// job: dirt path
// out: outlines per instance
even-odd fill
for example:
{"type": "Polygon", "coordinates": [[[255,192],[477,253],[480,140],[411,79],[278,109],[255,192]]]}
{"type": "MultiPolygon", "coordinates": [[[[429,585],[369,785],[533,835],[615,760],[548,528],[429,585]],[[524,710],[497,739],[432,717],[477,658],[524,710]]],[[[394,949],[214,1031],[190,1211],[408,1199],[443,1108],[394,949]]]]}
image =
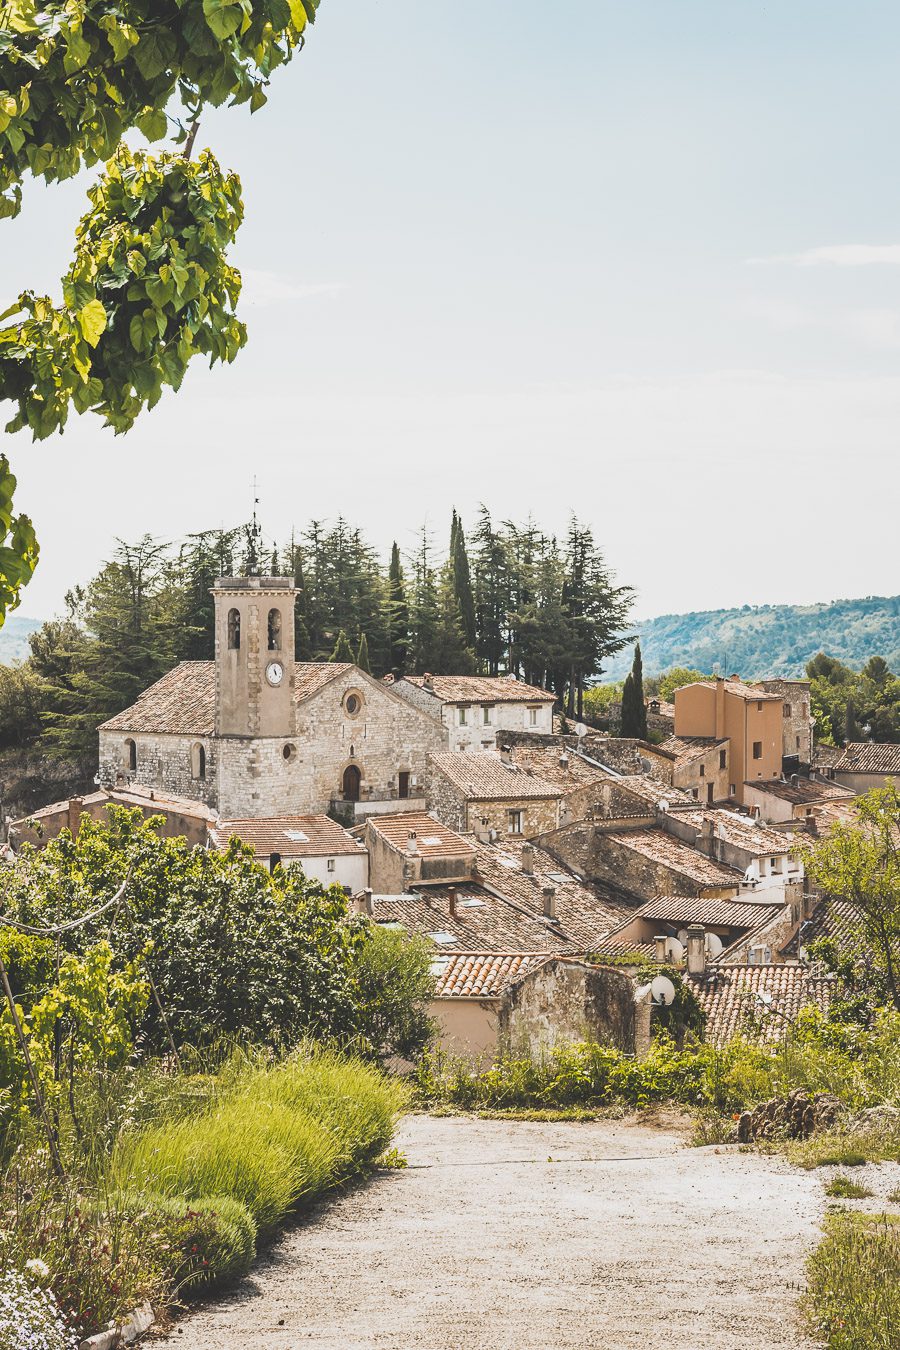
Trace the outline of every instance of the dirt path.
{"type": "Polygon", "coordinates": [[[188,1317],[164,1344],[182,1350],[379,1350],[390,1347],[440,1350],[558,1350],[595,1346],[615,1350],[661,1346],[668,1350],[810,1350],[796,1328],[792,1285],[802,1281],[803,1258],[818,1230],[822,1189],[815,1178],[762,1155],[687,1149],[673,1132],[619,1123],[519,1123],[419,1116],[403,1120],[396,1142],[409,1158],[409,1169],[386,1173],[325,1207],[313,1221],[290,1232],[226,1301],[188,1317]]]}

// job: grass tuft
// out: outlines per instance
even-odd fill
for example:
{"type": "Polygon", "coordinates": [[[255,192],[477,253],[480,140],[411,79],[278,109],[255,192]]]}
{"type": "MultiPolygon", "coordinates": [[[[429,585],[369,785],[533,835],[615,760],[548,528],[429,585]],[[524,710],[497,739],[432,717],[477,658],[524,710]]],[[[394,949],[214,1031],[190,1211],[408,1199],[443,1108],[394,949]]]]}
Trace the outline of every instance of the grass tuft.
{"type": "Polygon", "coordinates": [[[809,1287],[805,1302],[807,1314],[814,1332],[824,1337],[828,1350],[897,1350],[900,1317],[900,1220],[884,1215],[849,1214],[845,1212],[828,1216],[825,1237],[807,1263],[809,1287]]]}
{"type": "Polygon", "coordinates": [[[825,1194],[832,1198],[861,1199],[869,1197],[873,1194],[871,1190],[854,1182],[850,1178],[839,1174],[832,1179],[825,1187],[825,1194]]]}

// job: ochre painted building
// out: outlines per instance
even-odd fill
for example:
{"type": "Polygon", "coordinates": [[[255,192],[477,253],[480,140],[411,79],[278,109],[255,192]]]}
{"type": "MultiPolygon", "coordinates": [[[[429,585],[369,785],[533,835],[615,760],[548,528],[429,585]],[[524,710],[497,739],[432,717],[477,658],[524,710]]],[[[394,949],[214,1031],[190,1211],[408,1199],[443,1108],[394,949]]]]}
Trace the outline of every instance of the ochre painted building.
{"type": "Polygon", "coordinates": [[[783,746],[783,700],[780,695],[768,692],[760,686],[747,685],[737,680],[716,679],[688,684],[675,692],[675,735],[680,738],[709,737],[719,742],[728,739],[729,796],[743,805],[745,798],[745,783],[761,779],[781,778],[783,746]]]}

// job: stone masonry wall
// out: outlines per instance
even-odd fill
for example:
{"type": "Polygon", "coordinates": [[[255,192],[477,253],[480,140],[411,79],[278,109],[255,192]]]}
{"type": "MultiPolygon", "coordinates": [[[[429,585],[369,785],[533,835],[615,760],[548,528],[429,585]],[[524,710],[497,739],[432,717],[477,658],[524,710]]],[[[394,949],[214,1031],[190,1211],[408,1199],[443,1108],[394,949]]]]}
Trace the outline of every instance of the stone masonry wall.
{"type": "Polygon", "coordinates": [[[629,1053],[635,1050],[636,1013],[633,980],[626,974],[617,970],[561,960],[547,962],[508,990],[500,1005],[499,1034],[501,1044],[515,1054],[536,1054],[568,1042],[590,1040],[613,1046],[629,1053]]]}
{"type": "Polygon", "coordinates": [[[211,737],[189,737],[161,734],[131,734],[120,732],[101,731],[99,739],[99,766],[101,782],[113,786],[133,783],[202,802],[215,809],[218,805],[218,743],[211,737]],[[194,745],[202,745],[206,756],[206,774],[203,780],[193,778],[191,770],[191,752],[194,745]],[[128,768],[127,739],[135,741],[138,768],[134,771],[128,768]]]}
{"type": "Polygon", "coordinates": [[[510,834],[508,814],[512,811],[521,811],[523,815],[523,827],[520,835],[529,838],[556,829],[559,824],[560,812],[560,800],[509,799],[501,801],[470,801],[467,806],[467,829],[473,833],[482,828],[481,822],[486,818],[488,829],[495,831],[499,842],[510,834]]]}

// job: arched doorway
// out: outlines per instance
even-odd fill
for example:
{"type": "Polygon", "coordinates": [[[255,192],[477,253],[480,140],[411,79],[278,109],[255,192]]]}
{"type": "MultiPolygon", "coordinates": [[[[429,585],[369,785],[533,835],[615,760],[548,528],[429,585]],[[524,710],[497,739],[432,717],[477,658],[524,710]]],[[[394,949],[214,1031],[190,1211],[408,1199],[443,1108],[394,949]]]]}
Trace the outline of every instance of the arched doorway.
{"type": "Polygon", "coordinates": [[[344,801],[358,802],[360,798],[361,774],[359,768],[355,765],[348,765],[344,772],[342,781],[343,797],[344,801]]]}

